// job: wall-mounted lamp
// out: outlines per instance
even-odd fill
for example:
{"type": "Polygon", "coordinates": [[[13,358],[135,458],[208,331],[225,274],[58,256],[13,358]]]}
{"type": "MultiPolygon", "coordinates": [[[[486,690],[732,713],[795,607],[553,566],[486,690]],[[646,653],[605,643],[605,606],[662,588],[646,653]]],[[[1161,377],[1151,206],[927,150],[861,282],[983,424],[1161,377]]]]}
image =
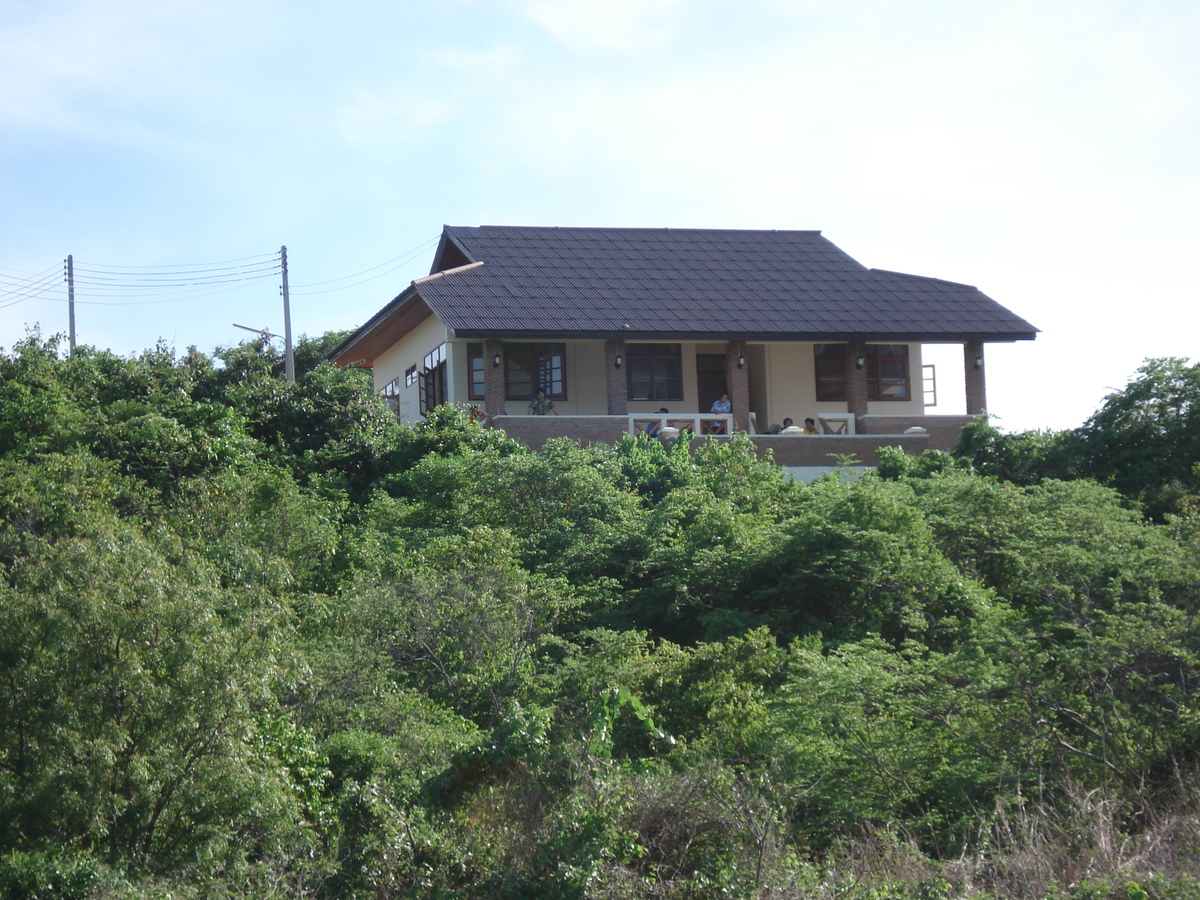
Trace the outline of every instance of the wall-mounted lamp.
{"type": "Polygon", "coordinates": [[[744,369],[746,363],[744,355],[739,355],[737,359],[737,369],[744,369]]]}
{"type": "Polygon", "coordinates": [[[499,368],[501,364],[501,355],[498,353],[493,356],[492,364],[493,362],[493,368],[499,368]]]}
{"type": "Polygon", "coordinates": [[[856,369],[860,370],[864,368],[865,364],[865,356],[861,354],[856,357],[856,369]]]}
{"type": "Polygon", "coordinates": [[[622,368],[623,362],[623,357],[621,353],[617,353],[615,359],[615,368],[619,369],[622,368]]]}
{"type": "Polygon", "coordinates": [[[974,368],[977,370],[982,369],[983,365],[983,360],[982,356],[976,356],[974,362],[974,368]]]}

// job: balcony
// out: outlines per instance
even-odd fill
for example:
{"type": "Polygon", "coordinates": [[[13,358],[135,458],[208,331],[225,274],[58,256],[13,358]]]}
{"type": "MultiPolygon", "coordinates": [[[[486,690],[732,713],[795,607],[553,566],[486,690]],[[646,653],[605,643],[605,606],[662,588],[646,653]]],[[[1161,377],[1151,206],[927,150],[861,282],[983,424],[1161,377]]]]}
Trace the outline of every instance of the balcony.
{"type": "MultiPolygon", "coordinates": [[[[962,427],[974,420],[976,416],[906,416],[869,415],[858,417],[851,433],[748,435],[761,456],[769,448],[776,463],[785,468],[829,467],[836,460],[852,457],[864,466],[878,465],[876,450],[883,446],[899,447],[909,454],[919,454],[927,449],[950,450],[957,444],[962,427]]],[[[596,443],[617,443],[625,434],[642,433],[652,422],[675,431],[669,436],[690,435],[693,441],[704,439],[729,440],[733,417],[707,414],[638,414],[627,416],[588,415],[584,416],[554,416],[505,415],[492,417],[487,425],[506,431],[509,436],[536,451],[552,438],[568,437],[584,445],[596,443]],[[714,434],[712,429],[718,422],[725,426],[725,434],[714,434]]]]}

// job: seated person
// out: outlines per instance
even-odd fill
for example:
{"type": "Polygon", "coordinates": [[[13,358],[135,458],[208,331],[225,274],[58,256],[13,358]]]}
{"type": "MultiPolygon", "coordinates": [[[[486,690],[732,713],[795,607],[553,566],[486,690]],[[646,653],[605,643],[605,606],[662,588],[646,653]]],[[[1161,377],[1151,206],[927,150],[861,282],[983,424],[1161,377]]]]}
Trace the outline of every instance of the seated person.
{"type": "MultiPolygon", "coordinates": [[[[643,433],[652,438],[657,436],[661,427],[661,423],[657,421],[651,421],[645,428],[643,433]]],[[[658,410],[658,414],[665,414],[669,412],[668,408],[664,407],[658,410]]]]}
{"type": "MultiPolygon", "coordinates": [[[[731,402],[727,393],[722,393],[719,399],[714,401],[710,409],[711,414],[731,414],[731,402]]],[[[725,434],[725,422],[710,422],[705,424],[709,434],[725,434]]]]}
{"type": "Polygon", "coordinates": [[[770,427],[767,432],[769,434],[780,434],[786,429],[795,427],[792,419],[789,417],[784,419],[782,425],[775,424],[770,427]]]}
{"type": "Polygon", "coordinates": [[[805,418],[804,427],[804,434],[818,434],[819,432],[816,422],[812,417],[805,418]]]}

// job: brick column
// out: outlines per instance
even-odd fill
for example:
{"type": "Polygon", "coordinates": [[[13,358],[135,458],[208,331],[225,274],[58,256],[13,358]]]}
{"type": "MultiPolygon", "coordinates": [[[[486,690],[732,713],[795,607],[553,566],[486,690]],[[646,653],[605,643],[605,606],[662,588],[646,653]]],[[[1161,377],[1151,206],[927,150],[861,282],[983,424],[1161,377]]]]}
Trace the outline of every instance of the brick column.
{"type": "Polygon", "coordinates": [[[607,415],[624,416],[629,415],[627,374],[623,362],[621,367],[617,368],[617,357],[626,358],[626,343],[621,340],[606,340],[604,344],[604,360],[607,406],[607,415]]]}
{"type": "Polygon", "coordinates": [[[847,412],[856,416],[856,431],[858,427],[858,418],[866,415],[868,411],[867,371],[865,365],[859,369],[858,362],[859,356],[865,356],[866,348],[865,342],[859,341],[848,341],[846,355],[847,412]]]}
{"type": "Polygon", "coordinates": [[[745,342],[736,340],[727,342],[726,362],[728,394],[730,398],[735,431],[749,432],[749,371],[748,364],[745,360],[746,347],[745,342]],[[739,359],[743,361],[743,365],[739,368],[739,359]]]}
{"type": "Polygon", "coordinates": [[[986,399],[984,357],[984,345],[982,341],[965,341],[964,346],[964,357],[966,404],[966,412],[970,415],[980,415],[986,411],[986,399]]]}
{"type": "Polygon", "coordinates": [[[484,402],[485,412],[489,417],[506,414],[505,401],[505,385],[503,347],[503,342],[499,340],[485,340],[483,346],[484,358],[483,362],[484,372],[485,398],[484,402]],[[500,356],[500,366],[494,366],[494,359],[500,356]]]}

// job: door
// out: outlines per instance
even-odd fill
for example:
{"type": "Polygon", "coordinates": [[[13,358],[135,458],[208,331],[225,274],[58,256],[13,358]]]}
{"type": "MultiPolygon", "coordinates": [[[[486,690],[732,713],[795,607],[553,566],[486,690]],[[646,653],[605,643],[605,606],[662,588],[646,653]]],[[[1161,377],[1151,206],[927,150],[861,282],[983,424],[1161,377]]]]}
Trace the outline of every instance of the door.
{"type": "Polygon", "coordinates": [[[709,412],[713,403],[723,394],[728,393],[726,374],[726,356],[722,354],[696,354],[698,401],[698,412],[705,413],[709,412]]]}

